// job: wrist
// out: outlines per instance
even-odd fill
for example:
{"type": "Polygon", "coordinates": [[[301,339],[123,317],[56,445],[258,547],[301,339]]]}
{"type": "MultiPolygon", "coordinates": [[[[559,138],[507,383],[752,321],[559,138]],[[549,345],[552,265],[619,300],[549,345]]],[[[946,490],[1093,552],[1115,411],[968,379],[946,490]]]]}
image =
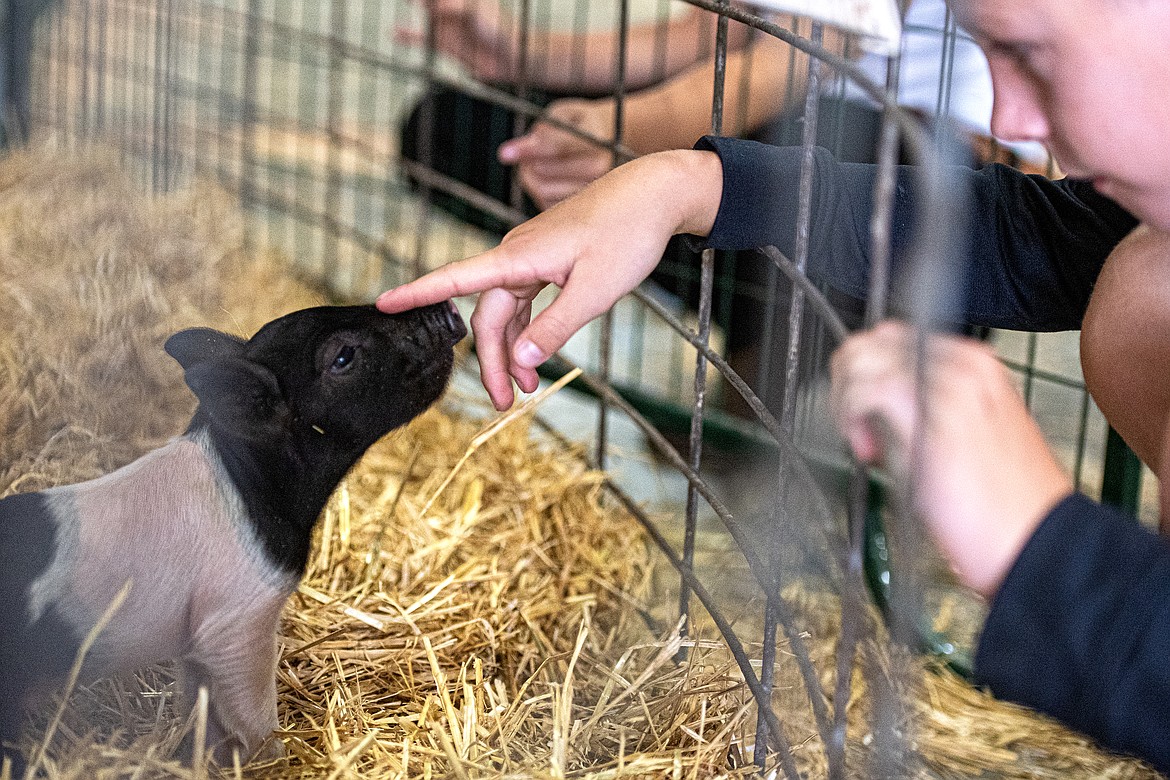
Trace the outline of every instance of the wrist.
{"type": "Polygon", "coordinates": [[[694,150],[672,150],[643,157],[638,161],[655,167],[654,180],[659,182],[660,203],[668,217],[672,234],[686,233],[704,237],[711,232],[721,202],[723,183],[722,161],[714,152],[694,150]]]}
{"type": "Polygon", "coordinates": [[[1016,510],[1018,519],[1013,522],[1000,526],[995,538],[987,540],[977,560],[968,562],[966,576],[959,575],[976,591],[989,601],[995,597],[1029,541],[1050,514],[1074,492],[1071,480],[1063,479],[1048,480],[1048,485],[1038,486],[1037,493],[1027,506],[1016,510]]]}

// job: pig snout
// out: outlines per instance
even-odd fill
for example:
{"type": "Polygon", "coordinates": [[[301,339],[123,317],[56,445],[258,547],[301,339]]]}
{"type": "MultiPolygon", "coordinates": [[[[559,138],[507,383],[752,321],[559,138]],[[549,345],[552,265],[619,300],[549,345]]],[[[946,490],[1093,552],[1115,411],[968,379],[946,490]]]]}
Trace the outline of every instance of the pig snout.
{"type": "Polygon", "coordinates": [[[449,300],[424,307],[419,310],[424,326],[435,336],[444,342],[443,346],[452,346],[467,335],[467,329],[458,310],[452,301],[449,300]]]}

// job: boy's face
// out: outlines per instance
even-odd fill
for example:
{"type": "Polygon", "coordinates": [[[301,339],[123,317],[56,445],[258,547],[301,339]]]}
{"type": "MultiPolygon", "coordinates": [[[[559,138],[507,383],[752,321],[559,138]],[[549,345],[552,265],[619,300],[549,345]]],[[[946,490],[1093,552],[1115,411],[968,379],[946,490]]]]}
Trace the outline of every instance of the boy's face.
{"type": "Polygon", "coordinates": [[[958,22],[978,40],[987,55],[993,78],[995,98],[992,131],[1004,140],[1035,140],[1046,144],[1068,176],[1093,180],[1096,187],[1150,224],[1170,231],[1170,3],[1165,0],[950,0],[958,22]]]}

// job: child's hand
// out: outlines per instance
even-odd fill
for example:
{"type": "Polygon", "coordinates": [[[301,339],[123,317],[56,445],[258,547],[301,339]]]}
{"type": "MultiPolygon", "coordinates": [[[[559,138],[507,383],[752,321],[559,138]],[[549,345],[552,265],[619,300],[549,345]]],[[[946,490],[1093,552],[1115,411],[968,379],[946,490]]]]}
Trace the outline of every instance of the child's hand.
{"type": "Polygon", "coordinates": [[[966,338],[933,336],[928,339],[925,396],[919,399],[915,366],[915,330],[891,321],[849,338],[833,355],[831,400],[838,426],[860,461],[885,465],[903,485],[909,474],[909,451],[915,436],[921,436],[922,450],[915,474],[915,507],[963,583],[988,597],[994,595],[1029,538],[1050,510],[1074,489],[1070,479],[1056,461],[1005,368],[989,347],[966,338]]]}
{"type": "Polygon", "coordinates": [[[376,305],[385,312],[396,312],[458,296],[482,292],[470,322],[475,333],[482,380],[497,410],[507,409],[513,402],[512,377],[526,393],[534,391],[539,381],[535,369],[589,321],[605,311],[648,276],[658,262],[669,238],[676,233],[709,234],[722,196],[722,169],[718,156],[711,152],[673,151],[646,156],[619,167],[572,197],[509,232],[496,249],[446,266],[380,296],[376,305]],[[549,283],[563,289],[554,302],[533,319],[531,309],[532,300],[549,283]]]}

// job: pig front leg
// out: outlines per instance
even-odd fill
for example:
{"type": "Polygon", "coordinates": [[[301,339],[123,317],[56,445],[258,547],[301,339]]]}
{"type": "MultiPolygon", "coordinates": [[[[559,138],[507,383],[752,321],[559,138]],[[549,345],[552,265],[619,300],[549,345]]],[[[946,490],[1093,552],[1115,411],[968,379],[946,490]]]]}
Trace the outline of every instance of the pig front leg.
{"type": "MultiPolygon", "coordinates": [[[[230,765],[233,751],[238,751],[242,763],[254,758],[262,760],[283,756],[283,744],[271,736],[278,726],[275,676],[277,660],[277,646],[274,634],[258,642],[252,637],[235,641],[225,637],[223,644],[187,657],[181,663],[184,698],[190,711],[196,705],[200,686],[207,689],[209,698],[207,724],[206,749],[218,765],[230,765]]],[[[189,759],[194,753],[194,733],[185,740],[184,752],[189,759]]]]}

